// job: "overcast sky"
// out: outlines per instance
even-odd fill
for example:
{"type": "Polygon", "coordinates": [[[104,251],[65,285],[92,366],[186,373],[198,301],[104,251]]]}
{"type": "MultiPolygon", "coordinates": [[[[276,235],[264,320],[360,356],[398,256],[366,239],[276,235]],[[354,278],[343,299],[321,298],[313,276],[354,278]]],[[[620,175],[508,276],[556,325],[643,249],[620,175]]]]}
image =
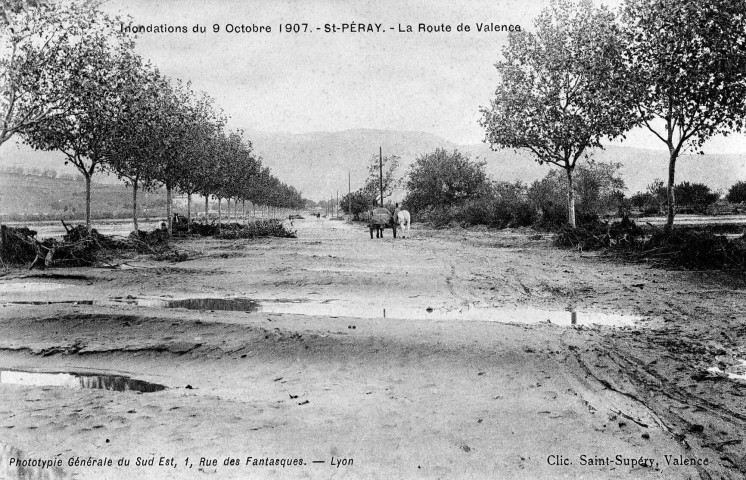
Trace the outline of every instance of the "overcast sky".
{"type": "MultiPolygon", "coordinates": [[[[508,36],[503,32],[477,32],[476,23],[516,24],[531,30],[533,19],[548,2],[541,0],[503,0],[459,2],[439,0],[397,2],[334,0],[298,1],[284,0],[210,0],[198,2],[183,0],[109,0],[107,10],[131,15],[136,24],[186,26],[190,33],[140,33],[137,49],[169,76],[192,81],[196,89],[208,92],[230,114],[232,126],[251,130],[299,133],[365,128],[425,131],[459,144],[480,143],[485,135],[478,123],[480,107],[488,104],[497,82],[494,65],[508,36]],[[326,24],[381,23],[387,33],[323,33],[326,24]],[[418,23],[451,25],[452,33],[397,33],[399,24],[417,29],[418,23]],[[226,33],[226,25],[270,25],[272,33],[226,33]],[[310,32],[298,34],[280,32],[280,23],[308,23],[310,32]],[[471,26],[470,33],[454,31],[460,22],[471,26]],[[207,28],[207,33],[191,33],[195,24],[207,28]],[[213,24],[220,25],[220,33],[213,33],[213,24]]],[[[707,153],[745,153],[743,136],[713,141],[707,153]]],[[[626,145],[661,149],[664,145],[647,132],[632,132],[626,145]]]]}

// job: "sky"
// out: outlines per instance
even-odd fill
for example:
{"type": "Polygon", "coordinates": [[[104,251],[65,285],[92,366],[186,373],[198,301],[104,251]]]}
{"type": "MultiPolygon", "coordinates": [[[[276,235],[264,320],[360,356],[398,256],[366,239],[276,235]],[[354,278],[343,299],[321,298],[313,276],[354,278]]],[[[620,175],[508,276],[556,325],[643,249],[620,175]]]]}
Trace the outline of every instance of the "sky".
{"type": "MultiPolygon", "coordinates": [[[[231,126],[251,131],[301,133],[367,128],[431,132],[457,144],[477,144],[485,137],[478,123],[480,107],[488,105],[498,79],[494,66],[507,39],[507,32],[477,32],[477,23],[519,25],[524,29],[533,29],[533,20],[549,1],[539,0],[503,0],[459,2],[439,0],[387,1],[321,0],[304,1],[282,0],[208,0],[197,2],[182,0],[108,0],[106,10],[132,16],[134,24],[184,26],[190,33],[139,33],[137,50],[169,76],[192,81],[194,88],[211,94],[231,118],[231,126]],[[385,33],[324,32],[326,24],[380,24],[385,33]],[[227,25],[271,26],[271,33],[227,33],[227,25]],[[417,32],[420,23],[436,26],[450,25],[452,32],[433,33],[417,32]],[[308,24],[308,33],[280,32],[280,24],[308,24]],[[398,33],[399,26],[412,25],[414,33],[398,33]],[[470,26],[470,32],[456,31],[459,23],[470,26]],[[194,26],[206,27],[206,33],[193,33],[194,26]],[[221,31],[212,32],[215,24],[221,31]]],[[[744,153],[746,144],[745,136],[716,139],[704,148],[709,153],[744,153]]],[[[624,145],[659,149],[665,146],[649,132],[631,132],[624,145]]]]}

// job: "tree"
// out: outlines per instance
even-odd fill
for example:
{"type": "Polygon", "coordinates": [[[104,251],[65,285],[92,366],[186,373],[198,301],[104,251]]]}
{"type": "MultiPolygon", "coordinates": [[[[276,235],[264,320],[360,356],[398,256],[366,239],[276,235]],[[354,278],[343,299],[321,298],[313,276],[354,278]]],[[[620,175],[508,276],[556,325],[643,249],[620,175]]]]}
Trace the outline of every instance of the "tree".
{"type": "Polygon", "coordinates": [[[589,162],[578,167],[577,181],[575,183],[575,189],[581,208],[579,208],[581,217],[592,218],[607,214],[616,213],[621,205],[624,197],[625,183],[619,175],[620,163],[589,162]]]}
{"type": "MultiPolygon", "coordinates": [[[[577,202],[577,213],[581,222],[589,222],[596,221],[601,215],[615,213],[621,204],[625,187],[624,183],[619,174],[620,165],[613,163],[589,162],[591,163],[578,165],[573,186],[577,202]]],[[[568,177],[557,170],[552,170],[540,180],[534,182],[529,189],[528,195],[531,201],[542,214],[542,223],[546,225],[558,225],[566,216],[566,212],[562,205],[568,186],[568,177]]]]}
{"type": "Polygon", "coordinates": [[[195,104],[186,126],[187,136],[187,141],[181,143],[181,148],[185,148],[183,160],[188,168],[179,169],[179,177],[176,182],[179,190],[187,195],[187,226],[191,229],[191,200],[193,195],[205,189],[206,185],[211,184],[215,165],[211,164],[214,152],[212,140],[221,133],[227,119],[223,112],[214,106],[214,100],[203,92],[198,98],[189,97],[195,104]]]}
{"type": "MultiPolygon", "coordinates": [[[[118,140],[111,134],[122,110],[123,91],[134,82],[133,75],[142,63],[134,51],[134,42],[119,30],[120,20],[107,15],[96,7],[92,7],[85,14],[81,13],[77,24],[69,28],[65,41],[61,43],[59,56],[65,60],[54,73],[56,88],[66,96],[65,114],[52,116],[36,123],[22,132],[26,141],[36,149],[61,151],[74,166],[80,171],[86,182],[86,224],[90,229],[91,187],[91,178],[94,173],[101,170],[107,152],[112,150],[111,142],[118,140]]],[[[43,95],[44,84],[38,84],[36,94],[43,95]]]]}
{"type": "Polygon", "coordinates": [[[742,126],[746,93],[746,3],[741,0],[696,0],[680,2],[676,0],[626,0],[622,12],[626,47],[625,56],[630,98],[634,99],[638,119],[668,147],[669,155],[666,231],[670,231],[673,225],[675,212],[675,171],[677,158],[686,150],[700,151],[704,143],[713,136],[727,133],[742,126]]]}
{"type": "Polygon", "coordinates": [[[69,39],[71,29],[75,29],[78,22],[83,21],[89,4],[73,4],[67,7],[58,4],[39,1],[14,1],[3,1],[0,7],[0,145],[21,132],[52,116],[62,114],[67,96],[57,86],[56,77],[69,59],[62,53],[64,45],[69,39]]]}
{"type": "Polygon", "coordinates": [[[422,155],[415,160],[410,169],[406,183],[408,193],[404,203],[408,209],[414,213],[429,208],[443,208],[478,196],[489,189],[489,181],[484,170],[485,162],[472,162],[468,157],[457,150],[449,152],[444,149],[436,149],[435,152],[422,155]]]}
{"type": "Polygon", "coordinates": [[[700,183],[683,182],[675,186],[675,196],[678,200],[678,206],[697,213],[706,213],[708,207],[715,203],[719,198],[719,194],[711,191],[709,187],[700,183]]]}
{"type": "Polygon", "coordinates": [[[360,214],[368,211],[376,205],[376,198],[363,189],[349,193],[340,199],[340,206],[342,211],[353,216],[353,220],[358,220],[360,214]]]}
{"type": "Polygon", "coordinates": [[[396,175],[400,162],[400,157],[393,155],[385,156],[373,155],[370,160],[368,167],[369,176],[363,189],[366,194],[371,195],[377,201],[383,202],[393,194],[394,189],[398,187],[401,180],[396,175]],[[381,180],[381,170],[384,174],[381,180]]]}
{"type": "MultiPolygon", "coordinates": [[[[198,186],[189,184],[201,173],[196,172],[199,168],[201,156],[207,147],[205,143],[209,137],[199,132],[210,127],[205,124],[209,123],[211,103],[206,96],[199,97],[191,88],[191,84],[178,81],[165,84],[155,109],[157,116],[151,132],[153,146],[154,178],[165,186],[167,195],[166,208],[168,231],[172,232],[173,224],[173,190],[181,188],[188,192],[193,188],[199,190],[198,186]]],[[[219,147],[216,151],[221,152],[219,147]]]]}
{"type": "Polygon", "coordinates": [[[622,136],[633,124],[629,101],[622,94],[622,46],[614,15],[604,7],[595,9],[590,0],[554,0],[535,22],[536,33],[514,32],[509,34],[509,43],[503,50],[504,59],[496,64],[499,75],[499,82],[490,108],[482,108],[481,124],[486,130],[486,141],[493,148],[525,149],[532,152],[537,162],[556,165],[565,170],[567,178],[567,221],[575,227],[575,204],[573,182],[573,172],[578,161],[590,147],[601,148],[601,139],[622,136]]]}
{"type": "Polygon", "coordinates": [[[153,136],[159,116],[159,98],[167,87],[166,80],[154,69],[148,66],[144,66],[133,71],[133,82],[125,87],[122,92],[122,110],[112,127],[111,135],[118,140],[108,144],[110,151],[106,152],[106,169],[111,171],[127,184],[133,188],[133,199],[132,204],[134,231],[138,231],[138,202],[137,195],[139,189],[149,190],[157,185],[156,174],[156,164],[152,160],[153,156],[157,155],[158,145],[153,136]]]}
{"type": "Polygon", "coordinates": [[[731,186],[726,197],[729,202],[736,203],[742,203],[746,202],[746,182],[740,181],[735,184],[731,186]]]}

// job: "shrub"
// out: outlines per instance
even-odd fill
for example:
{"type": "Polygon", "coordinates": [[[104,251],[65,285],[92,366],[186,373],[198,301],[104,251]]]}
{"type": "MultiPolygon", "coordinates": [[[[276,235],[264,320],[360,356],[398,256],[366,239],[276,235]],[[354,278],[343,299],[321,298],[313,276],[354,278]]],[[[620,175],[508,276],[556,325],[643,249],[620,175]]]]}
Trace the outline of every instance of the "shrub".
{"type": "MultiPolygon", "coordinates": [[[[623,196],[622,191],[625,187],[623,181],[618,175],[619,164],[609,163],[592,163],[578,166],[575,170],[574,183],[576,198],[576,220],[578,225],[596,222],[602,215],[617,213],[623,205],[623,196]]],[[[567,178],[564,171],[553,169],[542,179],[534,182],[528,190],[528,197],[540,214],[538,225],[547,228],[557,228],[567,223],[567,178]]]]}
{"type": "Polygon", "coordinates": [[[480,195],[448,206],[432,207],[420,211],[418,215],[422,220],[431,222],[436,226],[443,226],[456,223],[463,226],[474,225],[484,225],[494,228],[501,228],[525,226],[531,225],[538,219],[536,210],[527,197],[527,187],[521,183],[498,182],[492,185],[480,195]]]}
{"type": "Polygon", "coordinates": [[[736,203],[746,203],[746,182],[742,181],[739,181],[730,188],[726,197],[729,202],[736,203]]]}
{"type": "Polygon", "coordinates": [[[404,207],[414,214],[424,210],[436,210],[447,209],[455,205],[464,203],[485,194],[490,188],[490,182],[484,170],[484,162],[472,162],[469,157],[456,150],[450,152],[437,148],[435,152],[419,156],[409,170],[407,185],[408,194],[403,203],[404,207]]]}
{"type": "Polygon", "coordinates": [[[698,213],[703,214],[707,213],[709,207],[715,203],[719,198],[718,194],[711,191],[709,187],[703,184],[697,183],[684,182],[674,187],[674,193],[676,201],[676,205],[678,210],[683,213],[698,213]]]}

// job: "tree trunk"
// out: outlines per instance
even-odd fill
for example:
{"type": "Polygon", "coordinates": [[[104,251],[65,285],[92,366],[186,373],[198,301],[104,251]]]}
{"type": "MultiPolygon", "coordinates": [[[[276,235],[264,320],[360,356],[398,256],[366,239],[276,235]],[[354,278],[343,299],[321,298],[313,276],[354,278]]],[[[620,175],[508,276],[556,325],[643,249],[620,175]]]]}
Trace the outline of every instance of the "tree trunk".
{"type": "Polygon", "coordinates": [[[571,167],[566,169],[568,181],[567,201],[568,217],[568,223],[572,228],[576,228],[575,205],[575,198],[572,171],[571,167]]]}
{"type": "Polygon", "coordinates": [[[667,220],[664,231],[668,234],[670,233],[673,227],[675,212],[675,196],[674,192],[675,170],[675,166],[677,158],[677,152],[670,148],[670,154],[668,175],[667,198],[667,220]]]}
{"type": "Polygon", "coordinates": [[[209,220],[208,214],[209,216],[209,195],[205,195],[205,224],[206,226],[209,220]]]}
{"type": "Polygon", "coordinates": [[[91,226],[91,175],[85,172],[86,192],[86,211],[85,215],[86,227],[90,232],[91,226]]]}
{"type": "Polygon", "coordinates": [[[188,194],[187,213],[188,227],[187,232],[191,231],[191,204],[192,194],[190,193],[188,194]]]}
{"type": "Polygon", "coordinates": [[[221,221],[221,206],[222,200],[219,196],[218,199],[218,225],[220,225],[221,221]]]}
{"type": "Polygon", "coordinates": [[[172,203],[172,187],[168,185],[166,186],[167,196],[167,220],[168,232],[171,236],[173,230],[172,219],[173,221],[173,216],[172,212],[173,208],[172,203]]]}
{"type": "Polygon", "coordinates": [[[244,220],[244,224],[247,224],[246,212],[245,205],[245,199],[242,199],[242,216],[244,220]]]}
{"type": "Polygon", "coordinates": [[[138,214],[137,201],[138,181],[134,179],[133,184],[133,218],[134,230],[137,235],[138,229],[139,231],[138,224],[138,214]]]}

